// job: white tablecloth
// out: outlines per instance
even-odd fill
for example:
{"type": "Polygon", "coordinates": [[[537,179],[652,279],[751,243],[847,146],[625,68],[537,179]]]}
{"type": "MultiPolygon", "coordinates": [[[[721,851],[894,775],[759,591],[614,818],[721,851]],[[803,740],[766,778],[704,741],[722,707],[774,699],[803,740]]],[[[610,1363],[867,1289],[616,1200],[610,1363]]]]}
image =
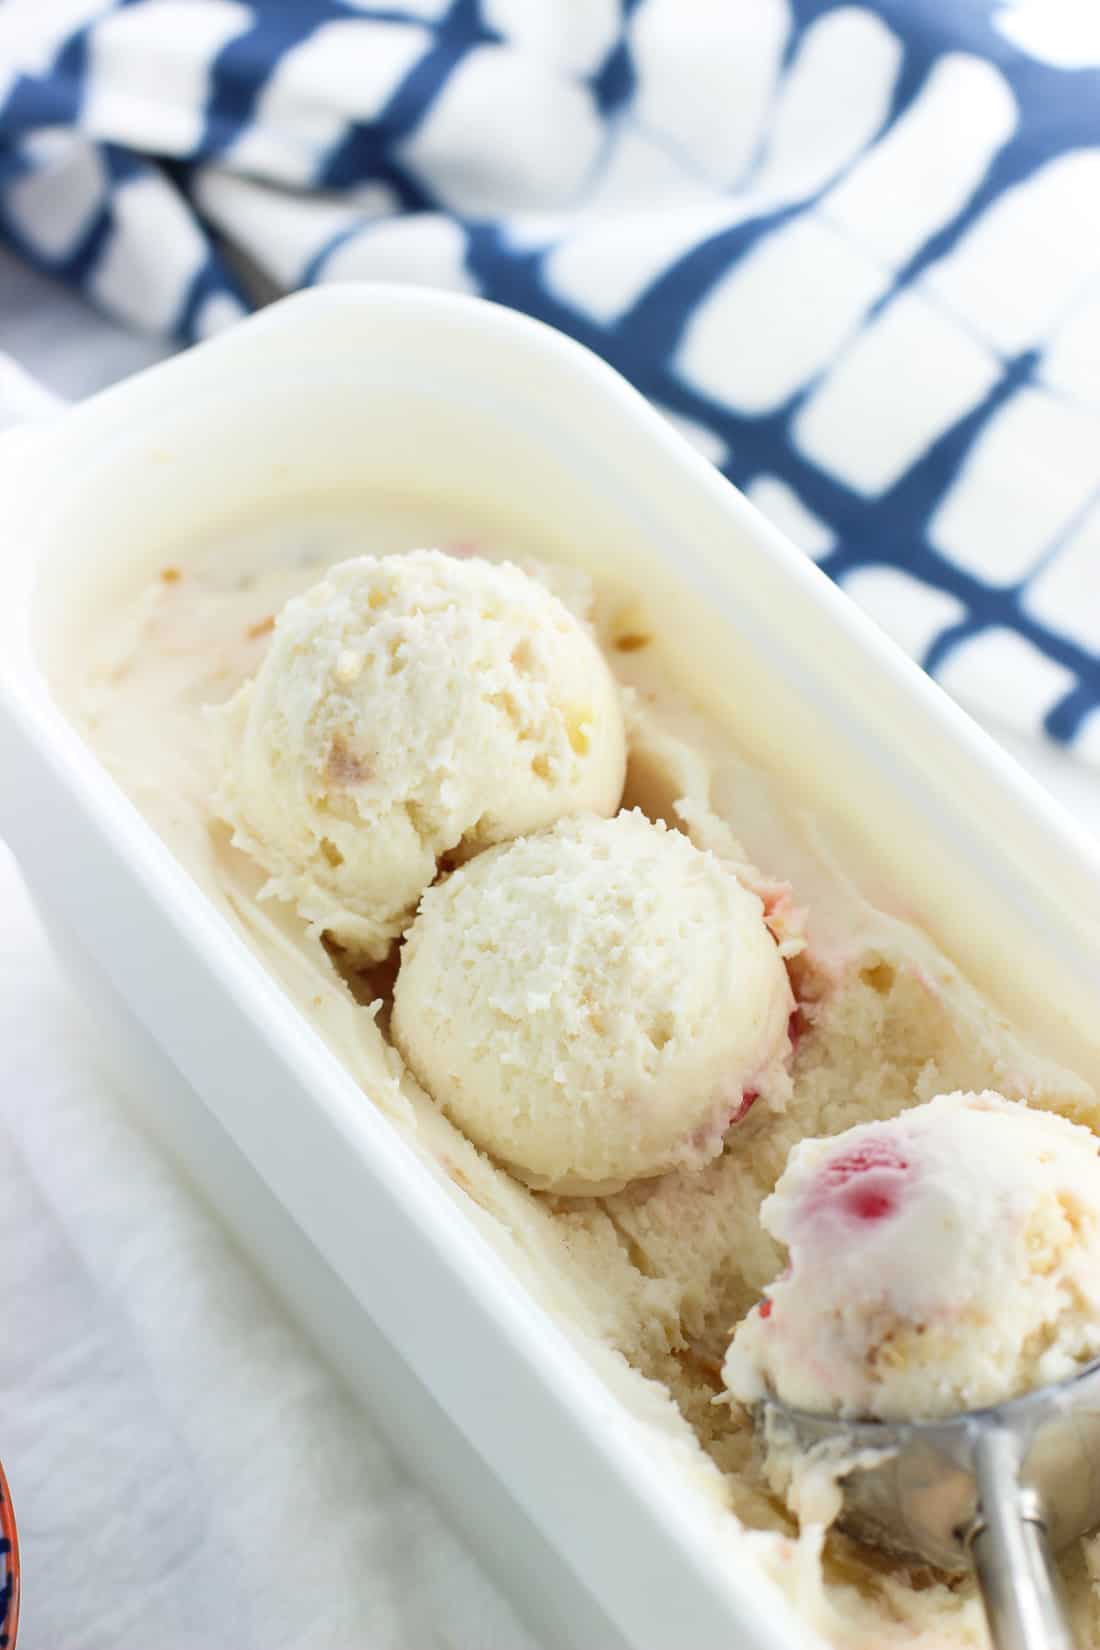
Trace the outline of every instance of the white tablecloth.
{"type": "MultiPolygon", "coordinates": [[[[212,1215],[196,1201],[165,1159],[132,1127],[87,1059],[79,1020],[65,995],[9,856],[0,848],[0,1311],[0,1449],[10,1478],[23,1546],[24,1606],[20,1650],[278,1650],[431,1650],[526,1650],[533,1642],[467,1552],[258,1281],[212,1215]]],[[[78,300],[0,254],[0,345],[58,395],[77,397],[157,359],[165,350],[101,320],[78,300]]],[[[1100,777],[1056,752],[1019,740],[1013,751],[1081,817],[1100,829],[1100,777]]]]}
{"type": "MultiPolygon", "coordinates": [[[[89,1061],[80,1016],[66,994],[8,852],[0,845],[0,1322],[0,1451],[9,1477],[21,1540],[24,1595],[19,1650],[534,1650],[533,1641],[422,1490],[400,1467],[366,1415],[300,1336],[218,1223],[124,1114],[89,1061]]],[[[103,322],[79,301],[0,256],[0,343],[56,393],[81,395],[157,358],[164,349],[103,322]]],[[[0,371],[0,406],[25,405],[24,386],[0,371]]]]}

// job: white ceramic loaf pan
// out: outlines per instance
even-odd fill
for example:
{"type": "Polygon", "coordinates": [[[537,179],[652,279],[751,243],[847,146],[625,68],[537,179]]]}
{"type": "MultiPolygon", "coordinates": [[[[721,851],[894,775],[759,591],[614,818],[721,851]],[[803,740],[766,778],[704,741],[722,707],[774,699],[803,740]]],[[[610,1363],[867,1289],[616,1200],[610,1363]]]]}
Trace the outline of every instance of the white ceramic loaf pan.
{"type": "Polygon", "coordinates": [[[551,517],[587,563],[600,562],[650,595],[684,680],[734,713],[745,750],[786,777],[858,860],[1043,1046],[1100,1080],[1100,856],[1088,839],[729,485],[603,363],[545,327],[476,300],[389,288],[339,287],[287,299],[241,327],[0,445],[0,829],[15,851],[58,947],[129,1066],[129,1087],[153,1129],[170,1141],[274,1282],[452,1505],[550,1644],[640,1650],[789,1650],[816,1642],[751,1563],[720,1559],[712,1512],[642,1449],[613,1398],[384,1120],[120,792],[49,697],[47,668],[80,629],[92,594],[137,565],[161,566],[160,546],[250,504],[319,489],[330,494],[401,485],[490,500],[521,527],[551,517]]]}

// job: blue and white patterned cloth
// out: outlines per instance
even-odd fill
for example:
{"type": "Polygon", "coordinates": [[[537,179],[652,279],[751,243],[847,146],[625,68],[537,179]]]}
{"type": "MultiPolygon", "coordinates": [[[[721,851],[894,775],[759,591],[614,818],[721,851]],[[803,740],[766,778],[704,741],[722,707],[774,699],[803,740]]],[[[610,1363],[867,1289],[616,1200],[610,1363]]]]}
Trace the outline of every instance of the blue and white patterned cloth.
{"type": "Polygon", "coordinates": [[[1100,6],[1078,0],[381,0],[9,0],[0,9],[0,233],[24,255],[138,326],[192,340],[218,330],[271,292],[317,281],[384,278],[480,293],[534,314],[585,341],[627,375],[951,691],[979,713],[1100,755],[1100,6]]]}

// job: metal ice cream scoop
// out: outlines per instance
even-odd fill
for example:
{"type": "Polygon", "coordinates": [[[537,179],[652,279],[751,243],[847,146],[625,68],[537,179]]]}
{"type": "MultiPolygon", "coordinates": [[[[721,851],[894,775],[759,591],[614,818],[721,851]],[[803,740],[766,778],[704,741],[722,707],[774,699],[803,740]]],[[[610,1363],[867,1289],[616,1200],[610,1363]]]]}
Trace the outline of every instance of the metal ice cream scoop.
{"type": "Polygon", "coordinates": [[[928,1563],[951,1573],[975,1571],[995,1650],[1075,1650],[1053,1557],[1077,1537],[1100,1526],[1100,1362],[1073,1378],[990,1408],[935,1421],[906,1423],[852,1422],[790,1409],[770,1397],[758,1408],[771,1440],[785,1435],[803,1455],[816,1448],[869,1461],[839,1476],[844,1505],[839,1525],[852,1536],[907,1559],[928,1563]]]}

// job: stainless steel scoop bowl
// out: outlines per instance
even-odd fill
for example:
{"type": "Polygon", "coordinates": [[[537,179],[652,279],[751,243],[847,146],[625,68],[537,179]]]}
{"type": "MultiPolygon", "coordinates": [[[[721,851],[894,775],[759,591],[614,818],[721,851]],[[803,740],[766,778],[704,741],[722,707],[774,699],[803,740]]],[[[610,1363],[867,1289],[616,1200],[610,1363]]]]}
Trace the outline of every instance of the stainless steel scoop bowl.
{"type": "Polygon", "coordinates": [[[851,1422],[790,1409],[771,1397],[757,1412],[770,1438],[786,1435],[802,1454],[843,1450],[844,1456],[875,1452],[873,1464],[858,1466],[839,1479],[844,1501],[840,1526],[852,1536],[902,1557],[955,1573],[975,1571],[996,1650],[1075,1650],[1052,1556],[1100,1524],[1100,1363],[1091,1364],[1074,1378],[992,1407],[936,1421],[905,1423],[851,1422]]]}

